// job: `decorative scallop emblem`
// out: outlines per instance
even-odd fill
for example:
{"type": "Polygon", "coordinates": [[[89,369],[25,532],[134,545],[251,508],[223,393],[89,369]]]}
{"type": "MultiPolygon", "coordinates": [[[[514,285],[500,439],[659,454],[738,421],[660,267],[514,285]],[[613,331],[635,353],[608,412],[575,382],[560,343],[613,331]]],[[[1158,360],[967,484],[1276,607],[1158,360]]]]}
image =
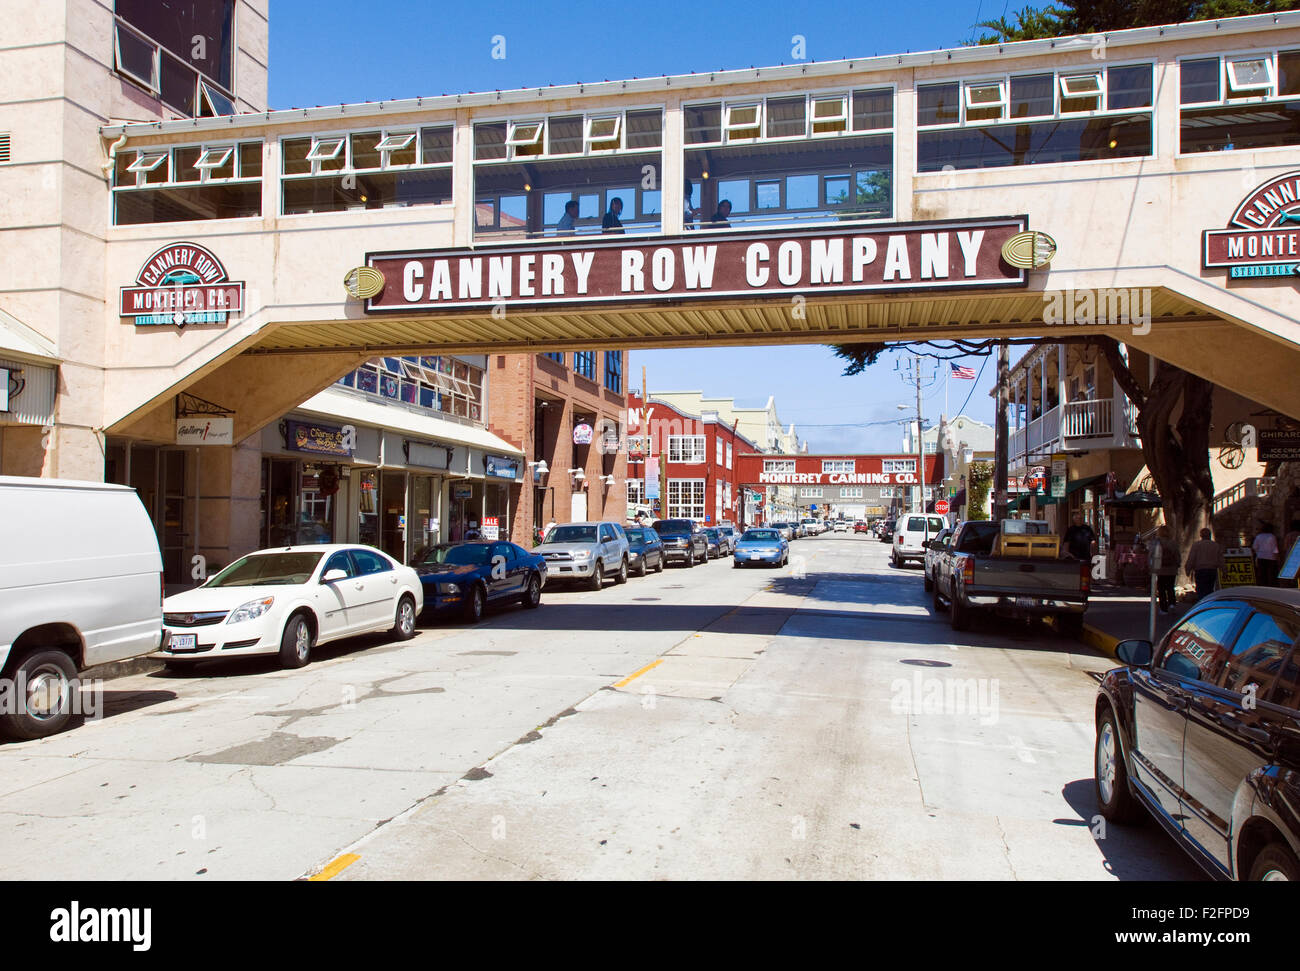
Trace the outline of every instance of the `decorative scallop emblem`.
{"type": "Polygon", "coordinates": [[[348,271],[344,278],[344,285],[350,295],[358,299],[367,299],[375,296],[380,293],[384,286],[385,279],[382,273],[373,267],[363,266],[348,271]]]}
{"type": "Polygon", "coordinates": [[[1054,239],[1045,233],[1033,231],[1026,231],[1014,235],[1004,243],[1001,252],[1003,258],[1009,265],[1023,269],[1039,268],[1050,262],[1056,253],[1057,245],[1054,239]]]}

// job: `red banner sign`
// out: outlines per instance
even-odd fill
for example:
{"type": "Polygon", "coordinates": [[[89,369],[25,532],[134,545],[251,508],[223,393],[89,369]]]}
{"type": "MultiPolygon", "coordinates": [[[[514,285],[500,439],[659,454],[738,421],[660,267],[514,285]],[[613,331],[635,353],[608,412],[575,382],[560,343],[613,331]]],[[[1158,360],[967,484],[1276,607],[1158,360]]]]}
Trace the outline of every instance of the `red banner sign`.
{"type": "Polygon", "coordinates": [[[1002,244],[1027,227],[1027,216],[987,220],[899,224],[871,227],[698,233],[632,242],[625,237],[488,248],[368,254],[366,262],[384,275],[383,289],[366,303],[367,312],[402,312],[490,306],[688,299],[977,287],[1024,286],[1027,271],[1010,266],[1001,257],[1002,244]]]}
{"type": "Polygon", "coordinates": [[[1206,230],[1203,234],[1203,268],[1254,267],[1267,268],[1267,272],[1257,271],[1234,272],[1232,276],[1272,276],[1289,275],[1300,260],[1300,172],[1293,171],[1264,183],[1249,194],[1235,210],[1227,229],[1206,230]]]}

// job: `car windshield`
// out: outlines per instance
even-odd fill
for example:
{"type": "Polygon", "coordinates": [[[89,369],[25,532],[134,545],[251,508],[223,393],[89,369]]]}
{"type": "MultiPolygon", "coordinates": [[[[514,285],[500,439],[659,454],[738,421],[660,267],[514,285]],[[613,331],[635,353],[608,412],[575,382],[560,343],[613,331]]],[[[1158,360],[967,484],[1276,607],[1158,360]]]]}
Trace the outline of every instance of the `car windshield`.
{"type": "Polygon", "coordinates": [[[324,553],[306,552],[277,552],[253,554],[242,558],[209,580],[206,586],[210,588],[267,585],[287,585],[308,583],[324,553]]]}
{"type": "Polygon", "coordinates": [[[573,543],[596,542],[597,528],[593,525],[561,525],[553,528],[545,537],[545,543],[573,543]]]}
{"type": "Polygon", "coordinates": [[[684,521],[660,521],[655,523],[654,528],[661,536],[667,534],[672,535],[687,534],[691,532],[690,526],[684,521]]]}
{"type": "Polygon", "coordinates": [[[624,530],[628,538],[629,542],[635,543],[640,542],[648,542],[649,538],[647,534],[647,530],[643,528],[629,528],[624,530]]]}
{"type": "Polygon", "coordinates": [[[432,547],[417,565],[423,566],[442,565],[483,565],[489,562],[490,543],[465,543],[453,545],[443,545],[432,547]]]}
{"type": "Polygon", "coordinates": [[[745,532],[741,538],[741,542],[752,541],[774,541],[779,538],[778,533],[772,529],[752,529],[745,532]]]}

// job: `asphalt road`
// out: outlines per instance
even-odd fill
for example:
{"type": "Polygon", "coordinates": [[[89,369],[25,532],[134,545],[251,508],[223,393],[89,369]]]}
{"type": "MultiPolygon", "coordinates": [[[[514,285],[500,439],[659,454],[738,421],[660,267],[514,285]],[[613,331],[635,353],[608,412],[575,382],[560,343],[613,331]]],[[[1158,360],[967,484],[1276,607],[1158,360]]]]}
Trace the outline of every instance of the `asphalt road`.
{"type": "Polygon", "coordinates": [[[735,570],[725,561],[666,572],[595,592],[546,588],[540,610],[498,609],[476,627],[439,623],[402,645],[376,635],[327,646],[305,670],[279,671],[272,660],[202,666],[192,675],[152,674],[107,683],[105,717],[48,740],[0,745],[0,846],[9,879],[499,879],[503,878],[1196,879],[1200,873],[1152,823],[1098,831],[1092,781],[1094,675],[1111,662],[1049,631],[987,626],[958,635],[931,612],[918,569],[890,570],[884,545],[864,536],[830,535],[795,542],[790,568],[735,570]]]}

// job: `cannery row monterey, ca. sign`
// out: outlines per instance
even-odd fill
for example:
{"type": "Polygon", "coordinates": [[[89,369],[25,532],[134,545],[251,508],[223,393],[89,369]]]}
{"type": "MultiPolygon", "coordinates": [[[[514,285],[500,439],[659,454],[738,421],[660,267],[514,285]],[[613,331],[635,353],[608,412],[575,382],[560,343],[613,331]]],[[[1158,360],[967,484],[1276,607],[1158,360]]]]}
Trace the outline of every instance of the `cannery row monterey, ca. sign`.
{"type": "Polygon", "coordinates": [[[222,263],[210,250],[193,242],[177,242],[166,245],[149,257],[137,276],[136,285],[120,289],[120,315],[133,318],[137,326],[153,325],[226,324],[230,313],[242,314],[244,283],[230,281],[222,263]]]}
{"type": "Polygon", "coordinates": [[[1026,285],[1026,270],[1009,265],[1001,255],[1002,244],[1027,228],[1027,216],[982,220],[917,223],[847,229],[699,232],[663,239],[600,236],[478,249],[455,249],[367,254],[367,264],[383,275],[383,287],[367,300],[367,312],[437,310],[512,304],[550,304],[736,297],[1026,285]]]}
{"type": "Polygon", "coordinates": [[[1271,277],[1295,277],[1300,261],[1300,171],[1293,171],[1264,182],[1242,200],[1231,217],[1227,229],[1205,230],[1203,234],[1203,267],[1207,269],[1227,267],[1231,278],[1271,277]]]}

